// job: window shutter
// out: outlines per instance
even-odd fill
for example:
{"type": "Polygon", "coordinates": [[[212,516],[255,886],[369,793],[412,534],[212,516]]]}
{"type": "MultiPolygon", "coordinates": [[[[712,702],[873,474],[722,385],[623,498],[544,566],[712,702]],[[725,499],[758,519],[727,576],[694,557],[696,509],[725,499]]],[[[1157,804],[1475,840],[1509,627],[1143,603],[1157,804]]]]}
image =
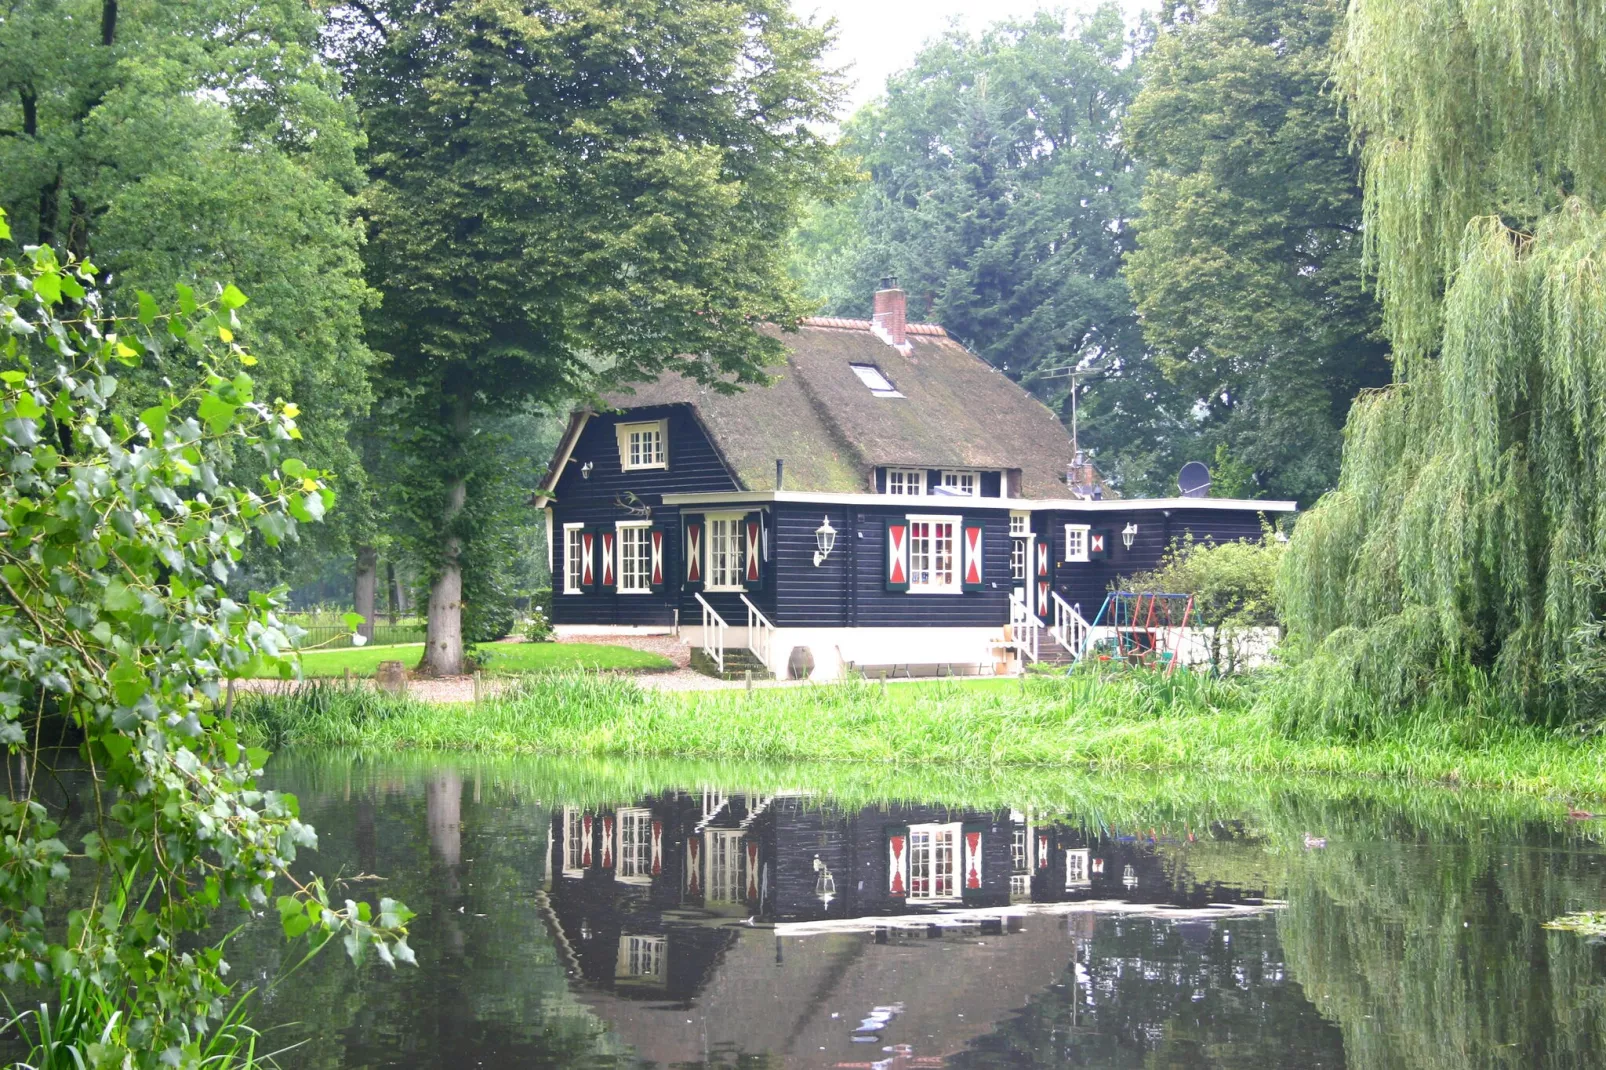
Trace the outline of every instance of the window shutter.
{"type": "Polygon", "coordinates": [[[1108,529],[1092,529],[1087,534],[1089,559],[1105,559],[1109,557],[1109,546],[1112,532],[1108,529]]]}
{"type": "Polygon", "coordinates": [[[909,885],[909,829],[907,825],[888,826],[885,831],[888,863],[888,896],[894,898],[907,898],[909,885]]]}
{"type": "Polygon", "coordinates": [[[597,559],[599,530],[593,526],[581,529],[581,565],[582,589],[587,593],[596,593],[598,589],[597,559]]]}
{"type": "Polygon", "coordinates": [[[606,869],[612,869],[614,864],[614,854],[613,854],[615,819],[614,815],[602,815],[601,868],[606,869]]]}
{"type": "Polygon", "coordinates": [[[616,547],[617,531],[604,529],[599,532],[600,559],[599,566],[600,587],[605,592],[614,591],[617,587],[617,579],[615,572],[617,561],[616,547]]]}
{"type": "Polygon", "coordinates": [[[962,857],[963,867],[960,884],[962,898],[970,899],[984,895],[983,874],[983,847],[986,837],[986,826],[979,823],[967,823],[962,826],[962,857]]]}
{"type": "Polygon", "coordinates": [[[909,588],[909,573],[910,559],[909,532],[910,526],[906,518],[889,518],[885,521],[886,543],[886,563],[885,582],[886,590],[893,592],[907,592],[909,588]]]}
{"type": "Polygon", "coordinates": [[[662,594],[666,588],[666,532],[664,527],[656,526],[650,529],[650,586],[653,593],[662,594]]]}
{"type": "Polygon", "coordinates": [[[1051,618],[1050,595],[1052,588],[1052,575],[1051,550],[1048,539],[1035,543],[1037,558],[1035,577],[1037,595],[1035,607],[1040,618],[1047,620],[1051,618]]]}
{"type": "Polygon", "coordinates": [[[961,522],[962,534],[961,559],[962,570],[961,577],[961,589],[967,592],[980,591],[984,589],[983,549],[984,545],[984,525],[982,520],[974,518],[966,518],[961,522]]]}
{"type": "Polygon", "coordinates": [[[703,572],[704,566],[703,545],[705,534],[705,523],[703,514],[683,514],[684,536],[683,542],[684,554],[684,574],[683,589],[689,592],[700,592],[704,587],[703,572]]]}
{"type": "Polygon", "coordinates": [[[743,532],[742,545],[744,586],[750,592],[762,589],[764,572],[763,561],[763,512],[755,511],[744,516],[742,528],[743,532]]]}

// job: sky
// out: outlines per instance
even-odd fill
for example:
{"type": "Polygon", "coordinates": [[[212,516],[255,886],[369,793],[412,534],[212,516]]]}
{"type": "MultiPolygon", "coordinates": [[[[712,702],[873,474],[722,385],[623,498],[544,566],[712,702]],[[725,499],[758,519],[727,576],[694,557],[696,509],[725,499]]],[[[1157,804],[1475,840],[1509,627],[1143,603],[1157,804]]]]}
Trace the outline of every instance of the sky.
{"type": "MultiPolygon", "coordinates": [[[[1072,14],[1096,8],[1097,0],[882,0],[793,0],[794,7],[800,14],[837,19],[839,44],[830,59],[834,66],[848,67],[849,89],[843,118],[881,91],[889,74],[909,66],[922,43],[941,34],[956,20],[961,28],[974,31],[1004,19],[1024,17],[1041,8],[1063,8],[1072,14]]],[[[1146,0],[1122,0],[1122,6],[1130,12],[1159,6],[1146,0]]]]}

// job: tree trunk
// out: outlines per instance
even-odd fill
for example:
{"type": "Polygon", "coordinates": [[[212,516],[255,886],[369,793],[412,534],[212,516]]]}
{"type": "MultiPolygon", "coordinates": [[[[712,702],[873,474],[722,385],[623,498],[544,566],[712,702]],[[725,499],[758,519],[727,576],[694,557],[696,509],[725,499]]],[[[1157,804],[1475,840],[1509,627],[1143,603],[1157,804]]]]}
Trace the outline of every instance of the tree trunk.
{"type": "Polygon", "coordinates": [[[461,612],[462,572],[461,564],[462,540],[456,529],[456,523],[465,506],[467,494],[466,451],[471,413],[471,399],[466,387],[450,395],[442,407],[453,432],[458,473],[449,480],[442,522],[443,536],[437,574],[430,588],[426,622],[426,645],[419,671],[428,676],[462,675],[465,670],[461,612]]]}
{"type": "Polygon", "coordinates": [[[402,605],[401,589],[395,565],[391,560],[386,562],[387,598],[388,622],[393,627],[397,625],[399,613],[402,605]]]}
{"type": "Polygon", "coordinates": [[[378,561],[377,552],[373,546],[357,546],[354,589],[354,611],[364,619],[358,629],[359,634],[371,641],[374,636],[378,561]]]}

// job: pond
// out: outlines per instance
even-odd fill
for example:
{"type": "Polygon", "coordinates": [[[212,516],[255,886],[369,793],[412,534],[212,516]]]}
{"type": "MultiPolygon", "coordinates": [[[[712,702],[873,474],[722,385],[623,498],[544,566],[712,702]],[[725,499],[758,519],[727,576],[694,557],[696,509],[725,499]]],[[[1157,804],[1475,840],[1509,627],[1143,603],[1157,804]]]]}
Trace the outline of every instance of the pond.
{"type": "Polygon", "coordinates": [[[1595,822],[1568,822],[1564,807],[1543,800],[1337,781],[1226,782],[1187,776],[952,775],[844,768],[753,768],[285,754],[273,760],[270,779],[295,793],[321,837],[308,869],[347,882],[344,896],[395,896],[412,906],[418,968],[352,967],[334,948],[277,982],[295,956],[266,917],[242,930],[230,955],[240,975],[263,987],[256,1017],[277,1045],[305,1042],[279,1059],[285,1068],[686,1066],[872,1068],[962,1067],[1585,1067],[1606,1065],[1606,948],[1542,923],[1568,911],[1606,906],[1606,854],[1595,822]]]}

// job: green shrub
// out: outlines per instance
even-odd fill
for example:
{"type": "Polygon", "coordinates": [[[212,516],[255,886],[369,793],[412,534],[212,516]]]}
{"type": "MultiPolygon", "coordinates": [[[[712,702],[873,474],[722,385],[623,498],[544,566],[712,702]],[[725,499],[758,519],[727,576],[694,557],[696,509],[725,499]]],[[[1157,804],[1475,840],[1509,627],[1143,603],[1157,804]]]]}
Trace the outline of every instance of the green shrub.
{"type": "Polygon", "coordinates": [[[1217,673],[1232,673],[1245,667],[1246,660],[1254,653],[1266,629],[1280,627],[1275,597],[1277,575],[1286,544],[1268,528],[1259,541],[1195,542],[1190,535],[1171,547],[1155,569],[1117,580],[1118,589],[1188,594],[1194,598],[1190,625],[1206,631],[1211,665],[1217,673]]]}

